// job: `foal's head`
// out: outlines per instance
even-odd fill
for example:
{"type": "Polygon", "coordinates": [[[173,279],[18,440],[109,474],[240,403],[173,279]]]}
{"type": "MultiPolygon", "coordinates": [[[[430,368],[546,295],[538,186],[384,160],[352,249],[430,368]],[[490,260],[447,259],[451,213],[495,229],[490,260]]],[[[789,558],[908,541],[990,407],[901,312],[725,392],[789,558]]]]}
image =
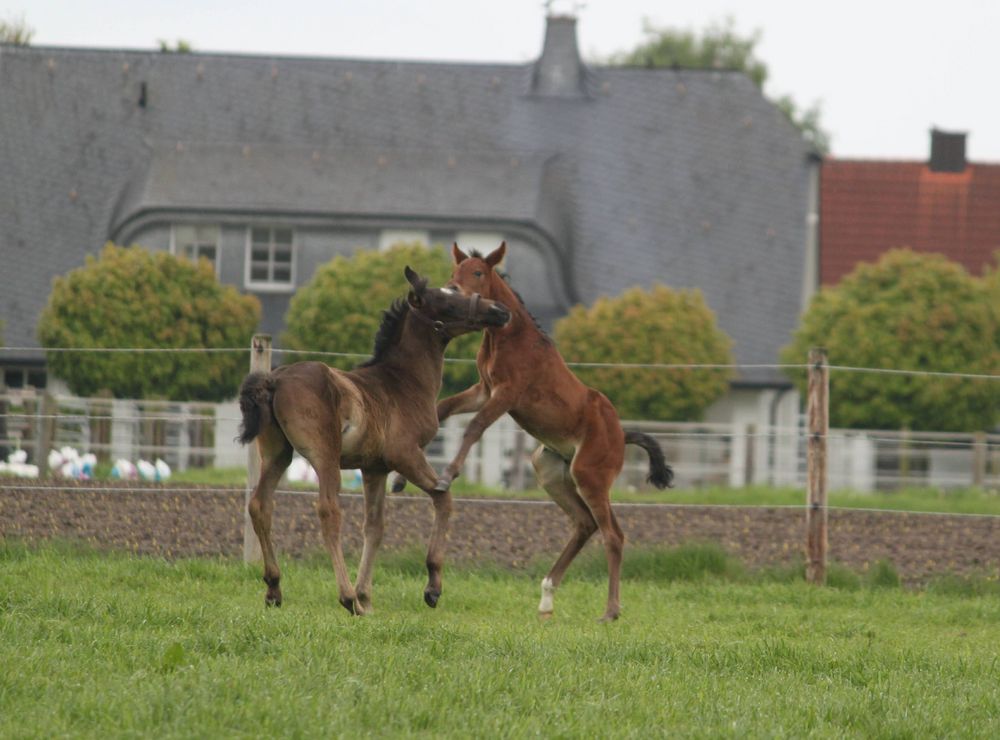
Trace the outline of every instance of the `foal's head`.
{"type": "Polygon", "coordinates": [[[487,298],[495,299],[498,297],[496,288],[497,282],[503,280],[498,272],[494,269],[502,260],[506,250],[506,243],[502,242],[499,247],[484,257],[475,252],[470,256],[464,253],[457,244],[453,244],[452,251],[454,262],[453,272],[449,285],[458,288],[464,294],[478,293],[487,298]]]}
{"type": "Polygon", "coordinates": [[[475,293],[467,295],[452,287],[432,288],[427,287],[427,279],[421,277],[407,265],[405,269],[405,276],[411,287],[407,300],[413,313],[417,316],[433,324],[437,333],[449,339],[466,333],[483,329],[487,327],[502,327],[511,319],[510,311],[501,303],[475,293]]]}

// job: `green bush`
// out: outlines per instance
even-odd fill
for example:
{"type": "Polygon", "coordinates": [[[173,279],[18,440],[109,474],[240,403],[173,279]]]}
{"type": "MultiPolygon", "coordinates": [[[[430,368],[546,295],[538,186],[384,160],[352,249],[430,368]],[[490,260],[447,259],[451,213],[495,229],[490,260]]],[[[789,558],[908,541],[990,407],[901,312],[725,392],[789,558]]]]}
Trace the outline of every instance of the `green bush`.
{"type": "MultiPolygon", "coordinates": [[[[285,348],[318,353],[329,352],[360,354],[371,353],[383,313],[395,299],[405,296],[408,289],[403,273],[405,265],[411,266],[434,287],[444,285],[451,276],[451,259],[442,247],[427,248],[422,246],[400,244],[386,251],[359,251],[350,257],[338,256],[318,269],[309,283],[299,289],[290,302],[282,343],[285,348]]],[[[447,363],[445,369],[445,393],[457,392],[477,382],[478,374],[473,363],[447,363]]],[[[451,341],[447,353],[449,357],[473,359],[482,338],[482,332],[474,332],[451,341]]],[[[295,360],[316,359],[343,370],[359,365],[359,358],[316,355],[294,355],[295,360]]]]}
{"type": "MultiPolygon", "coordinates": [[[[783,361],[792,364],[805,363],[810,347],[823,346],[832,365],[1000,375],[1000,277],[994,272],[981,279],[970,276],[962,267],[940,255],[915,253],[909,250],[891,250],[875,264],[862,264],[835,286],[823,289],[814,297],[792,341],[782,352],[783,361]]],[[[833,427],[966,431],[988,429],[997,423],[1000,404],[1000,383],[989,380],[843,372],[833,371],[830,378],[830,420],[833,427]]],[[[807,385],[804,372],[793,372],[791,376],[804,394],[807,385]]]]}
{"type": "MultiPolygon", "coordinates": [[[[56,279],[36,331],[45,348],[222,348],[247,346],[260,318],[260,305],[256,297],[240,294],[234,287],[220,285],[210,265],[204,261],[196,265],[165,252],[151,253],[139,247],[122,248],[108,243],[98,258],[88,257],[84,266],[56,279]]],[[[234,397],[247,367],[246,353],[79,353],[47,352],[50,373],[65,381],[73,393],[87,397],[106,390],[121,398],[218,401],[234,397]]]]}
{"type": "MultiPolygon", "coordinates": [[[[600,298],[589,308],[577,306],[555,325],[555,338],[562,354],[568,361],[620,363],[695,364],[732,364],[731,340],[717,325],[715,316],[698,290],[674,290],[658,284],[649,291],[634,287],[616,298],[600,298]]],[[[573,368],[581,380],[603,392],[613,402],[623,419],[697,420],[707,407],[726,392],[733,371],[726,369],[689,369],[573,368]]]]}

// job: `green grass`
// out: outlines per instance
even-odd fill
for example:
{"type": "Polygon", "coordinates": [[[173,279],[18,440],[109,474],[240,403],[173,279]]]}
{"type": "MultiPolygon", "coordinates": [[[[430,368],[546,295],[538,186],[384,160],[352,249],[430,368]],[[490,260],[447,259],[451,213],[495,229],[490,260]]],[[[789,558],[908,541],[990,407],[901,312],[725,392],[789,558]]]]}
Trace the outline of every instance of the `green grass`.
{"type": "Polygon", "coordinates": [[[186,470],[171,471],[170,483],[178,483],[225,487],[242,487],[246,485],[247,473],[247,467],[237,467],[233,468],[190,468],[186,470]]]}
{"type": "Polygon", "coordinates": [[[167,561],[93,552],[64,544],[35,548],[0,542],[0,708],[0,737],[337,737],[356,736],[547,737],[987,737],[1000,735],[1000,595],[987,589],[950,586],[918,592],[857,582],[845,588],[813,588],[794,578],[747,574],[707,548],[687,552],[638,554],[623,584],[623,618],[608,626],[594,623],[603,608],[605,584],[591,562],[575,566],[556,596],[556,617],[544,624],[536,620],[537,578],[495,569],[448,569],[441,606],[431,611],[422,604],[422,568],[407,553],[384,557],[376,571],[376,615],[353,619],[337,604],[330,566],[317,559],[285,563],[285,607],[266,610],[258,569],[222,560],[167,561]]]}

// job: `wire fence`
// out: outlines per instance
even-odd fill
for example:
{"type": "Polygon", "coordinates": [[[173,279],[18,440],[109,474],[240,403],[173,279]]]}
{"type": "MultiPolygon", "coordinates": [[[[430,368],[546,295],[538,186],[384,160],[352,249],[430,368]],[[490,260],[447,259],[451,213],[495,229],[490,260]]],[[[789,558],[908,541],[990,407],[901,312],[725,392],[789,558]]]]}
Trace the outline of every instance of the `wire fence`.
{"type": "MultiPolygon", "coordinates": [[[[1000,434],[937,433],[882,430],[829,430],[829,372],[872,372],[959,378],[964,382],[995,381],[1000,375],[829,366],[821,352],[810,353],[810,365],[741,365],[573,363],[573,367],[606,367],[650,369],[809,369],[808,419],[801,414],[796,394],[773,393],[765,404],[755,400],[756,415],[731,404],[727,423],[673,423],[645,420],[624,423],[656,438],[675,471],[675,483],[681,487],[740,487],[759,485],[807,489],[802,504],[716,505],[726,513],[711,512],[708,519],[739,518],[747,532],[749,518],[774,517],[761,509],[803,511],[806,525],[806,580],[825,583],[828,512],[861,512],[877,516],[878,528],[895,528],[900,520],[882,520],[883,514],[901,515],[899,510],[829,506],[826,486],[861,491],[888,490],[911,486],[1000,488],[1000,434]]],[[[244,486],[183,486],[132,481],[116,485],[98,480],[63,482],[49,478],[30,482],[0,480],[0,492],[11,491],[10,500],[56,507],[78,505],[74,493],[93,495],[86,501],[97,508],[83,517],[99,532],[90,536],[108,542],[117,542],[108,521],[100,523],[101,496],[127,494],[124,506],[161,506],[156,496],[185,498],[183,494],[249,497],[259,466],[258,458],[235,445],[241,415],[235,402],[214,404],[80,397],[26,389],[0,395],[0,454],[15,446],[24,458],[29,450],[42,475],[60,459],[59,447],[73,447],[107,463],[116,458],[139,459],[134,469],[160,475],[162,467],[240,467],[246,471],[244,486]],[[25,490],[40,494],[20,498],[25,490]]],[[[506,415],[488,429],[464,464],[464,479],[521,490],[535,480],[530,464],[531,439],[506,415]]],[[[430,462],[439,469],[455,458],[468,420],[452,416],[425,450],[430,462]]],[[[994,527],[1000,515],[969,514],[983,521],[948,521],[949,512],[910,512],[927,532],[961,526],[963,542],[971,528],[994,527]]],[[[643,489],[649,463],[643,451],[627,446],[625,464],[615,485],[627,489],[643,489]]],[[[553,506],[550,501],[524,498],[503,501],[455,497],[465,505],[479,507],[516,507],[502,516],[527,513],[526,507],[553,506]]],[[[697,503],[644,503],[641,517],[668,516],[671,510],[696,512],[707,507],[697,503]]],[[[243,559],[259,559],[259,545],[244,511],[243,559]]],[[[268,341],[255,336],[249,365],[258,369],[270,368],[271,356],[260,351],[268,341]]],[[[301,497],[317,496],[317,491],[283,485],[278,492],[301,497]]],[[[44,527],[49,536],[60,530],[51,515],[44,527]]],[[[360,477],[346,474],[347,489],[359,487],[360,477]]],[[[981,552],[974,543],[971,562],[981,564],[981,552]]],[[[166,536],[159,525],[151,542],[166,536]]],[[[123,504],[117,500],[110,505],[116,513],[123,504]]],[[[691,513],[691,520],[705,519],[705,514],[691,513]]],[[[360,494],[344,491],[344,497],[361,498],[360,494]]],[[[199,499],[199,505],[221,500],[199,499]]]]}
{"type": "MultiPolygon", "coordinates": [[[[237,405],[89,398],[22,389],[0,394],[0,458],[18,448],[43,469],[50,450],[68,447],[93,454],[101,461],[163,458],[174,470],[195,467],[235,467],[244,464],[245,454],[233,442],[240,419],[237,405]]],[[[888,490],[910,486],[949,488],[969,486],[1000,487],[1000,434],[929,433],[888,430],[833,430],[825,436],[830,451],[829,486],[859,490],[888,490]]],[[[678,484],[685,487],[762,485],[803,487],[806,475],[805,450],[808,436],[803,418],[796,412],[789,423],[670,423],[644,420],[625,423],[657,437],[676,471],[678,484]]],[[[534,478],[528,459],[534,444],[507,418],[490,430],[468,461],[464,473],[467,479],[514,488],[530,485],[534,478]]],[[[805,370],[809,364],[591,363],[570,361],[572,368],[609,367],[628,370],[805,370]]],[[[124,353],[248,353],[247,348],[57,348],[5,347],[2,352],[124,353]]],[[[874,368],[828,365],[830,372],[887,374],[983,381],[1000,381],[1000,375],[893,368],[874,368]]],[[[457,417],[445,424],[427,450],[429,459],[437,467],[448,462],[459,444],[465,420],[457,417]]],[[[647,461],[641,451],[630,448],[618,486],[640,490],[645,484],[647,461]]],[[[275,349],[274,354],[366,359],[366,354],[275,349]]],[[[474,362],[447,357],[446,362],[474,362]]]]}
{"type": "MultiPolygon", "coordinates": [[[[566,361],[570,367],[591,368],[682,370],[704,370],[708,369],[755,370],[763,369],[782,370],[807,370],[810,366],[806,363],[715,364],[711,363],[643,363],[566,361]]],[[[209,354],[214,353],[247,353],[246,347],[208,348],[105,348],[84,347],[48,348],[15,346],[11,347],[0,347],[0,352],[29,353],[132,353],[136,354],[191,353],[209,354]]],[[[949,371],[936,371],[917,369],[885,368],[846,366],[829,364],[827,369],[838,372],[886,374],[920,377],[932,377],[1000,381],[1000,375],[949,371]]],[[[364,360],[369,358],[370,354],[311,350],[301,350],[273,347],[271,352],[276,355],[326,357],[364,360]]],[[[475,359],[455,358],[445,358],[446,363],[470,364],[475,363],[475,359]]]]}

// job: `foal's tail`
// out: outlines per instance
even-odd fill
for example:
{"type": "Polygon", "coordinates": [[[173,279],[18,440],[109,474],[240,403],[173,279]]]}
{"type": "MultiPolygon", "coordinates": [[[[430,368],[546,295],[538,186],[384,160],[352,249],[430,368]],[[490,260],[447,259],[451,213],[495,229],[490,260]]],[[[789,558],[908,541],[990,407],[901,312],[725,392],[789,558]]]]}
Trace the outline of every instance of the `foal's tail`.
{"type": "Polygon", "coordinates": [[[239,398],[239,403],[243,418],[237,440],[242,444],[247,444],[256,438],[264,427],[273,420],[272,403],[274,385],[269,374],[260,372],[248,374],[241,386],[239,398]]]}
{"type": "Polygon", "coordinates": [[[662,489],[672,486],[673,472],[671,466],[666,463],[663,451],[658,442],[650,435],[636,431],[625,431],[625,444],[634,444],[640,446],[647,452],[650,462],[650,470],[647,480],[657,488],[662,489]]]}

